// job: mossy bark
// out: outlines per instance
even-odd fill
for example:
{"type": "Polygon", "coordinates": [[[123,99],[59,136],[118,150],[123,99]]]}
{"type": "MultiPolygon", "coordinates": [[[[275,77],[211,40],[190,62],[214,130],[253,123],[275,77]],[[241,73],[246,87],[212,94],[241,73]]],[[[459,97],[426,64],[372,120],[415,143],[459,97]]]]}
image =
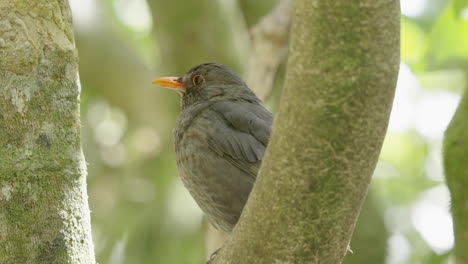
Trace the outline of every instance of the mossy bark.
{"type": "Polygon", "coordinates": [[[290,50],[284,89],[279,112],[274,123],[272,138],[251,196],[235,230],[216,258],[214,263],[317,263],[324,264],[341,263],[345,254],[375,167],[387,127],[399,66],[399,0],[325,1],[296,0],[293,5],[290,50]]]}
{"type": "Polygon", "coordinates": [[[78,76],[77,57],[71,24],[71,15],[67,0],[30,0],[26,1],[2,0],[0,4],[0,263],[35,263],[95,263],[90,228],[90,215],[87,202],[86,183],[86,167],[80,144],[79,99],[80,90],[78,76]]]}
{"type": "Polygon", "coordinates": [[[454,225],[455,245],[455,254],[456,264],[468,264],[468,173],[468,93],[466,90],[457,109],[457,110],[445,133],[443,151],[444,155],[443,158],[446,180],[451,196],[451,207],[454,225]]]}

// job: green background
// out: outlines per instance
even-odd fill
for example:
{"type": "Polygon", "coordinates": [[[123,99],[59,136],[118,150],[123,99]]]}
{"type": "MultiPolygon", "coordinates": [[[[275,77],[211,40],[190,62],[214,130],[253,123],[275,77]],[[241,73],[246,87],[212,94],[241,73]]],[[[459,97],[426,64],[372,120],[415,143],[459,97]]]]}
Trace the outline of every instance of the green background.
{"type": "MultiPolygon", "coordinates": [[[[194,65],[205,62],[217,62],[225,64],[245,76],[250,47],[248,29],[253,25],[275,5],[276,1],[256,0],[200,0],[196,1],[166,0],[72,0],[71,4],[74,18],[76,42],[80,59],[82,135],[83,147],[88,165],[88,190],[97,260],[100,264],[141,263],[204,263],[204,247],[201,213],[178,179],[173,150],[172,132],[179,109],[179,99],[177,94],[150,84],[152,79],[164,76],[179,76],[194,65]]],[[[402,0],[401,37],[401,69],[390,127],[373,180],[368,202],[361,216],[351,247],[355,253],[347,258],[346,263],[448,263],[453,242],[448,192],[443,181],[443,171],[441,163],[441,145],[443,133],[467,84],[468,48],[468,5],[466,0],[402,0]]],[[[284,70],[282,66],[276,79],[273,95],[264,103],[273,113],[277,109],[284,70]]]]}

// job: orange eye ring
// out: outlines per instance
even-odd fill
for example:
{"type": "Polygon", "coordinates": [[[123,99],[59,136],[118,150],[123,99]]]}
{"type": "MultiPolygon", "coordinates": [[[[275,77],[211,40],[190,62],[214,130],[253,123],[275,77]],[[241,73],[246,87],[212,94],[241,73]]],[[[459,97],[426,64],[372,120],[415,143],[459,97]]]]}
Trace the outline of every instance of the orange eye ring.
{"type": "Polygon", "coordinates": [[[194,85],[194,86],[198,87],[202,85],[206,82],[204,76],[199,74],[197,75],[196,75],[192,78],[192,82],[194,85]]]}

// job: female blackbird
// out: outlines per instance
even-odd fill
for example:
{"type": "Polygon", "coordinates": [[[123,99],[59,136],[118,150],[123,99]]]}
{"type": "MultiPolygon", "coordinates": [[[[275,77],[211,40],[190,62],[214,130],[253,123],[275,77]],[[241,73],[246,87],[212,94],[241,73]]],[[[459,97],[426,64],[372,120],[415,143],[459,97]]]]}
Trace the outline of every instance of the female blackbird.
{"type": "Polygon", "coordinates": [[[260,101],[235,72],[222,65],[214,63],[205,63],[190,69],[184,77],[167,77],[154,80],[153,83],[177,91],[181,96],[181,102],[182,110],[178,117],[174,131],[175,142],[176,160],[180,176],[185,186],[212,224],[216,227],[228,233],[232,231],[238,220],[255,181],[270,135],[273,115],[260,105],[260,101]]]}

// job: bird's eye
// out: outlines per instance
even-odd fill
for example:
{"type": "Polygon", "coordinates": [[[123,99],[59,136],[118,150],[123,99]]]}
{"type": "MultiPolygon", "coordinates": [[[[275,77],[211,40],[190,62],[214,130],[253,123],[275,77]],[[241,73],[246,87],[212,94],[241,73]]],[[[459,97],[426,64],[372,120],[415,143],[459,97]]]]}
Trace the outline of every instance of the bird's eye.
{"type": "Polygon", "coordinates": [[[203,75],[195,75],[192,79],[193,84],[196,86],[201,86],[204,82],[205,84],[205,77],[204,79],[203,75]]]}

